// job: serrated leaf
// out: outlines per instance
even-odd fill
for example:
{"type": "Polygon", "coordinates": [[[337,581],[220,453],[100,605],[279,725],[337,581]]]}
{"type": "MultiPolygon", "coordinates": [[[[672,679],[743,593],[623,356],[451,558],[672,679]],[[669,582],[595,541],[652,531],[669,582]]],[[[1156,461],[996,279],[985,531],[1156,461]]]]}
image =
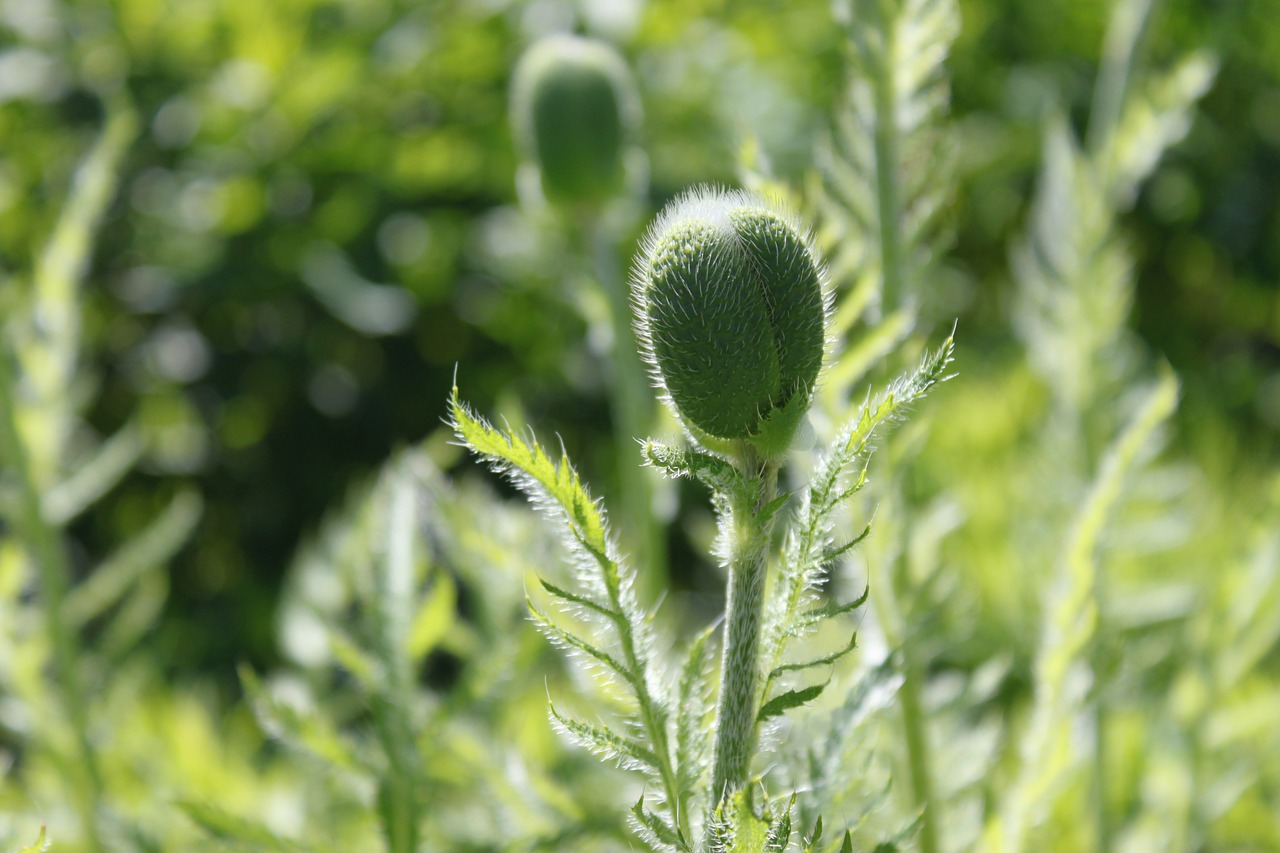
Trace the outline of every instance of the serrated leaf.
{"type": "Polygon", "coordinates": [[[562,715],[553,703],[549,703],[549,710],[553,718],[568,735],[597,755],[631,769],[643,769],[657,774],[659,767],[657,756],[648,748],[632,738],[621,735],[606,728],[562,715]]]}
{"type": "Polygon", "coordinates": [[[784,493],[776,497],[758,511],[757,516],[757,524],[763,528],[771,525],[775,515],[792,499],[790,494],[784,493]]]}
{"type": "Polygon", "coordinates": [[[782,693],[765,703],[761,708],[757,716],[757,721],[762,722],[775,716],[779,716],[788,710],[801,706],[816,698],[822,693],[826,686],[826,682],[782,693]]]}
{"type": "Polygon", "coordinates": [[[586,546],[603,554],[608,547],[605,523],[597,504],[588,494],[576,472],[564,455],[555,463],[535,440],[525,440],[508,432],[501,432],[475,416],[461,403],[455,388],[450,402],[454,428],[461,439],[476,452],[497,463],[511,473],[516,484],[528,491],[535,487],[551,498],[561,507],[570,523],[586,546]]]}
{"type": "Polygon", "coordinates": [[[600,663],[632,686],[636,686],[636,676],[611,655],[568,630],[557,625],[544,614],[538,610],[531,600],[527,600],[528,609],[536,622],[554,643],[561,646],[579,650],[600,663]]]}
{"type": "Polygon", "coordinates": [[[1206,52],[1198,51],[1185,56],[1168,72],[1145,81],[1128,99],[1105,153],[1110,180],[1110,191],[1120,207],[1130,207],[1140,185],[1148,178],[1166,151],[1184,138],[1190,128],[1194,106],[1212,87],[1218,68],[1217,58],[1206,52]]]}
{"type": "Polygon", "coordinates": [[[856,648],[857,635],[855,631],[847,644],[832,654],[802,662],[789,664],[784,664],[774,668],[770,673],[767,680],[771,682],[781,675],[787,672],[801,671],[807,669],[832,664],[851,652],[856,648]]]}
{"type": "Polygon", "coordinates": [[[587,614],[605,617],[619,652],[606,651],[600,642],[592,641],[558,626],[525,598],[535,622],[554,644],[581,653],[624,682],[635,701],[636,723],[656,760],[658,777],[673,826],[685,826],[686,817],[680,812],[681,797],[669,744],[670,711],[661,679],[651,669],[652,636],[649,616],[635,599],[633,571],[617,556],[600,506],[591,498],[564,454],[554,463],[532,437],[528,440],[497,430],[473,414],[460,402],[456,386],[450,398],[454,431],[472,449],[513,480],[540,507],[568,524],[566,543],[577,564],[580,581],[589,588],[587,596],[552,585],[547,591],[562,600],[581,606],[587,614]]]}
{"type": "Polygon", "coordinates": [[[869,535],[871,531],[871,524],[867,524],[861,533],[849,541],[842,545],[827,549],[824,553],[823,558],[823,563],[830,564],[862,543],[869,535]]]}
{"type": "Polygon", "coordinates": [[[901,417],[907,407],[918,401],[936,385],[950,378],[947,372],[954,355],[954,331],[937,349],[927,352],[914,370],[897,378],[882,395],[866,403],[855,418],[847,422],[813,469],[809,487],[803,496],[792,528],[785,542],[781,569],[767,608],[761,658],[769,669],[779,666],[787,641],[809,631],[819,620],[812,618],[822,613],[807,608],[815,599],[813,591],[824,579],[830,555],[839,556],[844,550],[833,543],[834,515],[836,508],[852,491],[843,487],[847,471],[860,457],[865,461],[857,482],[865,482],[865,462],[871,440],[878,428],[901,417]]]}
{"type": "Polygon", "coordinates": [[[631,814],[640,826],[652,834],[654,841],[670,849],[681,851],[687,851],[691,849],[687,843],[671,825],[660,817],[645,809],[643,795],[631,809],[631,814]]]}
{"type": "Polygon", "coordinates": [[[708,828],[711,842],[711,850],[715,853],[757,853],[762,850],[769,830],[769,824],[752,808],[750,787],[731,792],[721,800],[714,813],[708,828]]]}
{"type": "MultiPolygon", "coordinates": [[[[32,280],[32,317],[39,317],[40,354],[46,369],[23,371],[35,387],[36,396],[44,400],[57,399],[73,385],[80,339],[81,307],[78,290],[86,270],[98,226],[115,193],[121,172],[120,166],[137,131],[137,115],[130,109],[115,104],[108,112],[105,126],[88,154],[78,166],[67,202],[63,205],[51,235],[37,258],[32,280]]],[[[46,447],[55,453],[61,449],[51,441],[46,447]]]]}
{"type": "Polygon", "coordinates": [[[646,463],[672,477],[691,477],[702,483],[714,492],[722,494],[733,494],[747,487],[747,480],[731,463],[720,457],[693,448],[677,447],[648,439],[643,445],[643,456],[646,463]]]}
{"type": "Polygon", "coordinates": [[[543,589],[556,598],[568,603],[579,605],[599,614],[614,622],[619,622],[624,619],[623,615],[612,609],[587,596],[577,594],[558,586],[539,576],[538,580],[543,589]]]}
{"type": "Polygon", "coordinates": [[[833,6],[847,33],[851,74],[845,106],[836,114],[834,133],[818,155],[825,182],[822,211],[835,243],[850,260],[839,259],[853,268],[855,282],[873,277],[883,310],[892,312],[918,295],[921,268],[944,238],[938,214],[951,194],[951,142],[941,127],[950,94],[943,64],[959,29],[957,4],[948,0],[905,0],[887,3],[880,0],[846,0],[833,6]]]}
{"type": "Polygon", "coordinates": [[[763,853],[784,853],[791,837],[792,827],[792,814],[797,796],[793,793],[787,806],[780,817],[771,824],[763,848],[763,853]]]}
{"type": "Polygon", "coordinates": [[[869,583],[857,599],[841,604],[832,603],[806,611],[798,616],[795,623],[797,627],[806,630],[822,621],[852,612],[865,604],[869,595],[869,583]]]}

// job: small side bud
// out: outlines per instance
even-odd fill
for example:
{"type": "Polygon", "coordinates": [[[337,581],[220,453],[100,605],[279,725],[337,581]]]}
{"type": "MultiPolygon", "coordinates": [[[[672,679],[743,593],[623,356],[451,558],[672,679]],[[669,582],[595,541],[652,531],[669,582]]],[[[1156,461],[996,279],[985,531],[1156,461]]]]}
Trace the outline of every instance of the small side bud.
{"type": "Polygon", "coordinates": [[[529,48],[517,64],[511,87],[511,119],[518,150],[527,163],[536,164],[544,197],[555,205],[597,204],[622,191],[626,182],[626,162],[640,119],[639,99],[625,61],[612,46],[600,41],[568,35],[544,37],[529,48]]]}
{"type": "Polygon", "coordinates": [[[701,189],[688,193],[667,206],[647,235],[632,283],[638,333],[658,380],[672,406],[697,437],[751,443],[766,459],[783,455],[807,410],[824,355],[826,314],[822,266],[794,219],[773,203],[752,194],[701,189]]]}

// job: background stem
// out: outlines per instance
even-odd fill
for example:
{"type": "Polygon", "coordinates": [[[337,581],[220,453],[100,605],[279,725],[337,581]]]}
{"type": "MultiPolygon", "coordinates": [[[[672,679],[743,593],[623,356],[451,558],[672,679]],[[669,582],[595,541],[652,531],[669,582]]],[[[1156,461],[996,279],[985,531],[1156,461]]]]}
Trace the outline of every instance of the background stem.
{"type": "Polygon", "coordinates": [[[88,733],[87,696],[81,685],[75,636],[67,625],[64,604],[70,583],[69,568],[59,540],[59,532],[46,518],[42,510],[40,494],[34,479],[27,450],[19,430],[13,393],[14,379],[10,352],[5,347],[0,353],[0,456],[16,475],[19,499],[13,522],[33,561],[43,604],[41,610],[65,717],[72,730],[78,754],[67,764],[81,768],[76,777],[75,798],[88,850],[102,850],[97,821],[97,808],[102,789],[97,757],[88,733]]]}
{"type": "Polygon", "coordinates": [[[614,424],[619,490],[622,508],[622,526],[634,539],[630,550],[637,562],[637,577],[647,599],[654,600],[667,588],[667,547],[664,527],[658,523],[654,512],[655,478],[652,470],[640,467],[636,441],[653,433],[654,410],[652,390],[643,365],[631,321],[632,313],[626,281],[622,275],[614,230],[597,222],[585,226],[595,279],[607,298],[611,323],[612,353],[607,367],[609,403],[614,424]]]}
{"type": "Polygon", "coordinates": [[[387,769],[381,781],[379,805],[389,853],[412,853],[419,847],[419,781],[422,775],[421,756],[415,739],[412,715],[416,686],[407,647],[413,616],[411,605],[417,583],[415,492],[408,477],[401,473],[392,483],[388,510],[387,551],[378,570],[378,608],[372,625],[378,656],[385,670],[385,683],[371,703],[375,725],[387,759],[387,769]]]}
{"type": "MultiPolygon", "coordinates": [[[[875,113],[876,117],[874,136],[878,232],[882,279],[881,298],[881,317],[887,316],[899,307],[903,297],[904,277],[902,243],[902,217],[900,191],[898,180],[899,136],[897,124],[897,98],[892,73],[876,74],[874,80],[875,113]]],[[[892,57],[897,48],[895,27],[878,3],[868,5],[882,20],[876,25],[886,41],[882,48],[885,53],[884,69],[895,68],[892,57]]]]}
{"type": "Polygon", "coordinates": [[[940,806],[935,796],[930,763],[930,745],[920,688],[925,676],[915,647],[911,631],[898,605],[898,587],[894,573],[904,558],[900,551],[890,559],[870,561],[872,592],[870,598],[889,650],[899,650],[903,659],[903,681],[898,693],[913,801],[921,813],[920,853],[938,853],[940,846],[939,826],[941,822],[940,806]]]}
{"type": "Polygon", "coordinates": [[[912,791],[917,807],[921,809],[921,827],[920,844],[921,853],[938,853],[940,847],[939,842],[937,804],[934,794],[932,776],[928,758],[930,749],[919,686],[924,678],[911,642],[905,642],[900,646],[904,656],[904,680],[899,692],[911,778],[912,791]]]}

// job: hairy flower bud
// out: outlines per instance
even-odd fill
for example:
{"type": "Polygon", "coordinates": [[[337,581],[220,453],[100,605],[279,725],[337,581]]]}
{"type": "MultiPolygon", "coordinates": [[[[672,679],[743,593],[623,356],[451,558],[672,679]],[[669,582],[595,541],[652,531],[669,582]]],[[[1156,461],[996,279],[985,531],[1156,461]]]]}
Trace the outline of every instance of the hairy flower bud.
{"type": "Polygon", "coordinates": [[[686,194],[669,205],[649,232],[633,281],[633,297],[638,316],[637,328],[657,377],[682,420],[704,438],[750,441],[765,457],[783,454],[807,408],[823,358],[825,311],[821,265],[794,220],[775,205],[752,194],[701,189],[686,194]]]}
{"type": "Polygon", "coordinates": [[[511,107],[513,131],[522,157],[538,166],[543,196],[556,204],[598,203],[621,191],[625,182],[627,152],[639,122],[639,100],[624,60],[613,47],[603,42],[570,35],[558,35],[542,39],[527,50],[518,63],[513,77],[511,107]]]}

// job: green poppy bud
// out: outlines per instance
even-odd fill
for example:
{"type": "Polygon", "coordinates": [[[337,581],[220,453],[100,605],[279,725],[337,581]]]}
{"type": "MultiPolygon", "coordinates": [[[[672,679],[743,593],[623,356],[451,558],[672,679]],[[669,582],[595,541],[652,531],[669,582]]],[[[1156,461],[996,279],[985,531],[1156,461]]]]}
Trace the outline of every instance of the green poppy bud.
{"type": "Polygon", "coordinates": [[[514,135],[522,156],[537,166],[545,199],[557,204],[598,203],[618,193],[625,185],[627,155],[639,122],[639,98],[624,60],[613,47],[603,42],[575,36],[559,35],[540,40],[528,49],[518,63],[513,77],[511,107],[514,135]]]}
{"type": "Polygon", "coordinates": [[[745,440],[770,459],[783,454],[808,407],[824,355],[826,310],[822,266],[794,219],[773,203],[746,192],[699,189],[686,194],[667,206],[647,235],[633,281],[633,298],[638,315],[637,329],[658,381],[679,415],[699,439],[745,440]]]}

